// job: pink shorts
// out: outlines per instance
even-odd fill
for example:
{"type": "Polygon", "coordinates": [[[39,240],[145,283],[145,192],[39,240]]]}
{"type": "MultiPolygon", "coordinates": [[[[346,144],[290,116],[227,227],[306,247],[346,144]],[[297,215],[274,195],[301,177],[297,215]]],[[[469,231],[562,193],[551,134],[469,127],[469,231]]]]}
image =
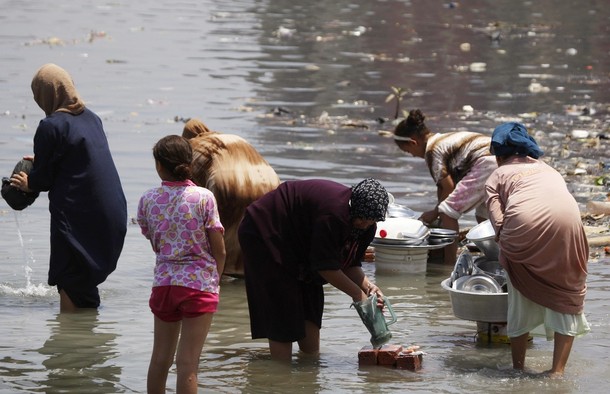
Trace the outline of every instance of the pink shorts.
{"type": "Polygon", "coordinates": [[[149,305],[153,314],[160,319],[167,322],[175,322],[183,319],[196,317],[206,313],[216,313],[219,300],[219,294],[206,292],[181,286],[157,286],[152,288],[152,293],[149,301],[149,305]]]}

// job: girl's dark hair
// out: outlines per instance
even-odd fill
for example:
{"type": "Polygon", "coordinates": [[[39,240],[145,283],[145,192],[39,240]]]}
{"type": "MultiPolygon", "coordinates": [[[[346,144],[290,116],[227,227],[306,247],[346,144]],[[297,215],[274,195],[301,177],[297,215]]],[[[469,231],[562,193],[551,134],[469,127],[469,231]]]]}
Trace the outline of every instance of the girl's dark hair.
{"type": "Polygon", "coordinates": [[[430,133],[429,129],[427,127],[424,122],[425,118],[424,114],[418,109],[410,110],[408,117],[400,122],[395,129],[394,134],[398,136],[404,137],[423,136],[430,133]]]}
{"type": "Polygon", "coordinates": [[[159,140],[153,148],[153,156],[163,167],[172,173],[176,180],[183,181],[191,178],[191,164],[193,155],[191,146],[187,139],[178,135],[169,135],[159,140]]]}

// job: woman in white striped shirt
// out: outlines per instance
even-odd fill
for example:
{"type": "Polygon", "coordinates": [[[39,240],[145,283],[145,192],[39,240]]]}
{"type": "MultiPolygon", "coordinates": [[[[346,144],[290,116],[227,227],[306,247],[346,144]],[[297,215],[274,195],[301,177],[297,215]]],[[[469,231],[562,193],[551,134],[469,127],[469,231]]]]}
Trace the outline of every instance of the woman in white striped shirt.
{"type": "MultiPolygon", "coordinates": [[[[485,182],[489,176],[497,167],[495,159],[489,151],[490,137],[478,133],[463,131],[444,133],[434,133],[425,125],[425,115],[419,110],[411,110],[407,118],[399,123],[394,132],[394,141],[401,150],[414,156],[424,158],[437,187],[437,203],[434,208],[423,213],[419,219],[430,226],[439,219],[440,227],[459,231],[458,219],[465,213],[475,209],[475,215],[478,222],[486,220],[488,216],[485,204],[485,182]]],[[[454,264],[457,251],[457,242],[444,248],[444,261],[448,264],[454,264]]]]}

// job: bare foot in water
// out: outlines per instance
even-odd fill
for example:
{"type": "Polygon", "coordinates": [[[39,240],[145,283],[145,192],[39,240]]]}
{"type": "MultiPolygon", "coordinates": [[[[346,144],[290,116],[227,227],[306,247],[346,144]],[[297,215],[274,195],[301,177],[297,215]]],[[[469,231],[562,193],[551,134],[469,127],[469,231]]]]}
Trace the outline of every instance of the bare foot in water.
{"type": "Polygon", "coordinates": [[[561,372],[556,371],[548,370],[541,373],[540,374],[541,376],[546,377],[553,379],[562,379],[564,374],[562,370],[561,372]]]}

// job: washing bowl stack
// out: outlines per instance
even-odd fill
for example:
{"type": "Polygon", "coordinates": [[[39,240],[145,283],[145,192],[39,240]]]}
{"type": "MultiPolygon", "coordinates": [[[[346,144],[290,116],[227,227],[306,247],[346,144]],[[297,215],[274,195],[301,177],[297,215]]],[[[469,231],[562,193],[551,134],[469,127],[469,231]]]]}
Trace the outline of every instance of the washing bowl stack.
{"type": "Polygon", "coordinates": [[[486,221],[476,226],[465,236],[477,246],[483,255],[478,257],[473,257],[469,251],[462,252],[457,259],[450,277],[442,281],[441,285],[443,289],[449,292],[453,313],[458,318],[471,321],[493,323],[503,323],[507,321],[508,295],[506,290],[507,274],[498,262],[498,246],[495,240],[495,234],[490,222],[486,221]]]}
{"type": "Polygon", "coordinates": [[[400,217],[394,218],[388,218],[384,221],[377,224],[377,231],[374,240],[372,244],[375,248],[375,255],[376,271],[381,272],[387,271],[394,272],[402,272],[417,273],[426,271],[428,255],[429,250],[444,247],[449,243],[429,244],[430,229],[420,221],[412,218],[400,217]]]}

